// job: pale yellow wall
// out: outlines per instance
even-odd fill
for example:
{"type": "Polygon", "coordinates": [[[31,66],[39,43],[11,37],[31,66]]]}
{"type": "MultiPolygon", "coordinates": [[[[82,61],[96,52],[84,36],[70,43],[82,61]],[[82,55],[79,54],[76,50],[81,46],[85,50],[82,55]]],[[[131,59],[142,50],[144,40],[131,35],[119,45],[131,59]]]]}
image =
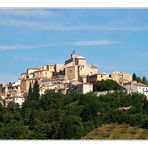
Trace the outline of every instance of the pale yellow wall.
{"type": "Polygon", "coordinates": [[[86,59],[78,59],[78,65],[80,65],[85,66],[86,64],[86,59]]]}
{"type": "Polygon", "coordinates": [[[57,73],[61,71],[59,70],[63,71],[64,67],[64,64],[56,64],[55,66],[55,70],[57,73]]]}
{"type": "Polygon", "coordinates": [[[91,84],[86,83],[84,84],[79,84],[76,86],[76,90],[78,93],[85,94],[89,92],[92,92],[93,90],[93,85],[91,84]]]}
{"type": "Polygon", "coordinates": [[[110,77],[109,76],[108,74],[97,74],[97,81],[106,80],[110,77]]]}
{"type": "Polygon", "coordinates": [[[79,69],[79,75],[81,76],[86,75],[90,75],[98,73],[97,72],[97,68],[92,67],[88,65],[84,66],[80,66],[79,69]]]}
{"type": "Polygon", "coordinates": [[[132,81],[132,75],[128,73],[122,72],[113,72],[111,75],[112,79],[116,81],[118,83],[122,83],[130,81],[132,81]]]}
{"type": "Polygon", "coordinates": [[[44,77],[43,76],[43,72],[41,71],[38,71],[34,72],[34,78],[36,79],[44,77]]]}
{"type": "Polygon", "coordinates": [[[129,81],[132,81],[132,75],[124,72],[123,75],[123,80],[127,81],[125,80],[129,81]]]}

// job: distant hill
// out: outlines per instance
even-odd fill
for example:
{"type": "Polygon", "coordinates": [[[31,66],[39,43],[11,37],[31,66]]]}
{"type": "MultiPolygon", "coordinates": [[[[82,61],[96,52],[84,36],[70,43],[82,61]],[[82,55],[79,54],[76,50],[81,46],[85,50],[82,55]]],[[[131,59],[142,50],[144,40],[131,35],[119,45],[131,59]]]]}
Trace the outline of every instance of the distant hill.
{"type": "Polygon", "coordinates": [[[124,139],[148,139],[148,129],[144,129],[136,127],[129,126],[127,125],[112,124],[109,124],[105,125],[101,127],[95,129],[91,132],[89,133],[84,137],[81,139],[107,139],[105,140],[118,139],[116,140],[121,139],[119,140],[124,139]]]}

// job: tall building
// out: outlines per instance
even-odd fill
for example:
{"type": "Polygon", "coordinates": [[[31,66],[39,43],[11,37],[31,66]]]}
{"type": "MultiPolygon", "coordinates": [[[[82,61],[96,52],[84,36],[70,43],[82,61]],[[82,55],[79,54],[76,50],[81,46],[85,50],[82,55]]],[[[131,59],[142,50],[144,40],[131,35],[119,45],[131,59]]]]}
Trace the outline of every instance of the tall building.
{"type": "Polygon", "coordinates": [[[82,56],[78,56],[75,52],[74,50],[72,54],[71,53],[71,58],[65,61],[65,76],[68,80],[72,81],[76,81],[85,82],[87,78],[88,75],[96,74],[97,72],[98,71],[96,66],[92,65],[88,65],[86,61],[86,58],[82,56]]]}

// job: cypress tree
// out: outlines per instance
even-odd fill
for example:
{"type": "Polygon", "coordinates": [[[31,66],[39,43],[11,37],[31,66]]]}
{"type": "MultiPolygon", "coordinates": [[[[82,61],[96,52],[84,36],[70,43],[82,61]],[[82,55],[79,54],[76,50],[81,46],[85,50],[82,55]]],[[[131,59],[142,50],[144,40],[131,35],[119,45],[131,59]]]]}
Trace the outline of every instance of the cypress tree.
{"type": "Polygon", "coordinates": [[[137,77],[135,73],[134,73],[132,77],[133,81],[136,81],[137,79],[137,77]]]}
{"type": "Polygon", "coordinates": [[[29,91],[28,92],[27,101],[31,101],[33,98],[33,92],[32,87],[30,82],[29,91]]]}
{"type": "Polygon", "coordinates": [[[37,80],[36,79],[33,87],[33,95],[32,93],[33,100],[39,100],[40,96],[39,91],[39,85],[37,80]]]}
{"type": "Polygon", "coordinates": [[[143,83],[147,83],[147,79],[144,75],[142,79],[143,83]]]}

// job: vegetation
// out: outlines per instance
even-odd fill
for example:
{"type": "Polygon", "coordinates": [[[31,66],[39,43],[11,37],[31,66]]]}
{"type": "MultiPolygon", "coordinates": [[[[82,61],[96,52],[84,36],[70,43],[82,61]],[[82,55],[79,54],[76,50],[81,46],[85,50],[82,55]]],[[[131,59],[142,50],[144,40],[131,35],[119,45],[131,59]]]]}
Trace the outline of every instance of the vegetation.
{"type": "MultiPolygon", "coordinates": [[[[109,93],[103,96],[96,96],[95,93],[88,93],[84,95],[77,94],[76,92],[70,92],[65,95],[60,92],[49,91],[45,94],[38,97],[39,91],[37,83],[30,89],[27,99],[21,108],[16,104],[14,102],[10,102],[7,107],[3,106],[0,102],[0,139],[79,139],[83,137],[96,128],[100,127],[106,124],[115,124],[129,125],[138,128],[144,129],[148,129],[148,101],[144,95],[136,94],[138,93],[128,94],[123,91],[118,91],[113,93],[109,93]]],[[[108,138],[109,134],[104,134],[103,138],[106,139],[108,138]]],[[[116,134],[116,138],[123,138],[117,135],[116,134]]],[[[142,138],[145,136],[140,136],[137,138],[142,138]]],[[[114,139],[115,137],[109,137],[114,139]]]]}
{"type": "Polygon", "coordinates": [[[142,83],[148,85],[148,81],[146,77],[144,75],[143,78],[141,78],[134,73],[132,77],[133,79],[133,81],[137,81],[138,83],[142,83]]]}
{"type": "Polygon", "coordinates": [[[29,90],[27,98],[27,101],[38,100],[39,100],[40,97],[39,92],[39,85],[37,80],[36,80],[33,86],[33,89],[31,84],[30,82],[29,90]]]}
{"type": "Polygon", "coordinates": [[[111,124],[107,124],[109,125],[104,125],[100,127],[95,129],[82,138],[83,139],[148,139],[148,129],[144,129],[136,127],[134,127],[127,125],[111,124]]]}
{"type": "Polygon", "coordinates": [[[94,83],[94,91],[102,91],[117,90],[124,90],[124,88],[115,81],[113,80],[100,80],[102,81],[98,81],[95,85],[94,83]]]}

